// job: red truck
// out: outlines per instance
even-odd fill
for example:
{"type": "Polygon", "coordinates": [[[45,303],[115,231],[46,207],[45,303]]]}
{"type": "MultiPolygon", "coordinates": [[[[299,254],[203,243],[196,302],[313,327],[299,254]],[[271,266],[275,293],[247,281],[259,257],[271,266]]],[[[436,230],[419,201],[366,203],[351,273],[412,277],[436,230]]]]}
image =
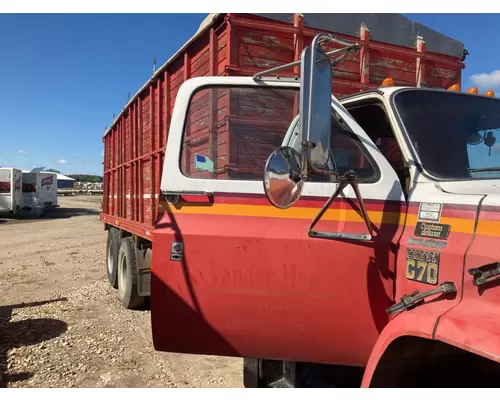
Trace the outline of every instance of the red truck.
{"type": "Polygon", "coordinates": [[[500,372],[500,329],[496,323],[500,298],[494,277],[500,276],[499,257],[500,156],[494,147],[500,123],[500,104],[492,91],[480,94],[476,87],[461,93],[461,72],[467,52],[461,43],[396,14],[211,14],[196,33],[132,98],[104,135],[104,199],[101,219],[107,231],[107,274],[125,308],[138,307],[150,296],[154,346],[159,351],[243,357],[245,387],[364,386],[495,386],[493,378],[500,372]]]}

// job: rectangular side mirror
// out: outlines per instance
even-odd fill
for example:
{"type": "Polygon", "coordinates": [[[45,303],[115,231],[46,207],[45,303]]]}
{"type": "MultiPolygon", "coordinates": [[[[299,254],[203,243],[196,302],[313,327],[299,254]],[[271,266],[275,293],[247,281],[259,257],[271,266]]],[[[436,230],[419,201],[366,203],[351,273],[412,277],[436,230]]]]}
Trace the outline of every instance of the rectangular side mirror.
{"type": "Polygon", "coordinates": [[[309,142],[309,148],[305,150],[313,167],[320,169],[326,168],[329,158],[329,153],[331,141],[331,117],[332,75],[332,66],[330,60],[326,54],[318,48],[322,38],[329,36],[320,34],[315,37],[311,46],[306,47],[303,51],[301,57],[301,81],[300,104],[299,112],[300,114],[300,132],[302,140],[309,142]]]}

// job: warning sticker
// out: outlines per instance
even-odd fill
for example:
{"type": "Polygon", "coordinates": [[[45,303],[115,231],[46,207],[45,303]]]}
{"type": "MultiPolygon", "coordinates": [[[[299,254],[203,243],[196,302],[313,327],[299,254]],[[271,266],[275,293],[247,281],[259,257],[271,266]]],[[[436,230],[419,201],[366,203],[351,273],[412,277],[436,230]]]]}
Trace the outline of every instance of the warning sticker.
{"type": "Polygon", "coordinates": [[[439,222],[441,217],[442,207],[442,203],[421,203],[419,209],[418,216],[418,220],[437,222],[439,222]]]}

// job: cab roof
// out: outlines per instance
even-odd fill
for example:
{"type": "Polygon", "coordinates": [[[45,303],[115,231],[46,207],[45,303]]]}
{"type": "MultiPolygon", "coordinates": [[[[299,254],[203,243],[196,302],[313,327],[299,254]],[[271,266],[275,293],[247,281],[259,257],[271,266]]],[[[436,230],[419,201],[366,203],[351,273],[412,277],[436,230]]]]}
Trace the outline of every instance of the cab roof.
{"type": "MultiPolygon", "coordinates": [[[[400,90],[416,90],[435,91],[451,93],[466,95],[484,97],[484,95],[480,93],[476,94],[466,92],[448,91],[446,89],[437,87],[423,87],[401,86],[388,86],[384,87],[380,87],[375,89],[370,89],[341,97],[339,100],[345,100],[365,95],[369,93],[378,93],[384,96],[384,97],[388,97],[400,90]]],[[[487,96],[490,98],[497,98],[493,97],[487,96]]]]}

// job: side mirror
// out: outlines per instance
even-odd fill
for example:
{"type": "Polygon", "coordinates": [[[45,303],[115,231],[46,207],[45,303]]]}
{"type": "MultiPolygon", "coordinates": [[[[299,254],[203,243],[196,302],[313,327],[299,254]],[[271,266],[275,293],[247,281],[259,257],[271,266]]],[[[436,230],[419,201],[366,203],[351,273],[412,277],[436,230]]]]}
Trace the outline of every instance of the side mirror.
{"type": "MultiPolygon", "coordinates": [[[[335,52],[341,51],[345,52],[360,46],[348,44],[344,50],[334,50],[326,54],[319,49],[320,43],[332,40],[331,35],[319,34],[313,40],[311,47],[307,47],[302,53],[301,64],[301,82],[300,95],[299,124],[301,143],[298,151],[290,147],[280,147],[271,154],[266,162],[264,176],[264,190],[268,199],[276,208],[287,209],[298,200],[302,192],[304,183],[311,173],[338,176],[338,184],[335,191],[326,202],[312,222],[308,231],[309,238],[318,238],[368,241],[372,240],[373,228],[360,193],[356,176],[351,173],[340,173],[326,169],[330,155],[332,108],[331,110],[332,65],[328,56],[335,52]],[[360,210],[368,232],[363,234],[339,232],[328,232],[315,231],[314,228],[331,205],[348,185],[352,187],[358,201],[360,210]]],[[[337,39],[337,43],[346,43],[337,39]]],[[[285,66],[289,67],[296,63],[292,63],[285,66]]],[[[275,72],[277,68],[269,70],[275,72]]]]}
{"type": "Polygon", "coordinates": [[[312,45],[305,48],[301,56],[301,82],[299,111],[300,115],[300,134],[305,147],[302,151],[303,174],[307,167],[306,162],[316,169],[323,169],[328,165],[331,140],[331,117],[332,75],[332,65],[329,58],[319,47],[320,43],[326,39],[330,39],[330,35],[320,34],[313,39],[312,45]]]}
{"type": "Polygon", "coordinates": [[[302,192],[304,182],[312,170],[321,170],[327,167],[329,161],[331,140],[331,125],[332,113],[331,109],[332,81],[332,65],[329,58],[319,47],[322,42],[331,39],[331,35],[319,34],[313,40],[312,45],[304,49],[301,56],[301,77],[299,119],[299,129],[301,141],[299,152],[290,147],[280,147],[271,154],[266,163],[264,177],[264,189],[269,201],[277,208],[288,208],[298,200],[302,192]]]}
{"type": "Polygon", "coordinates": [[[304,181],[301,172],[300,154],[294,149],[290,147],[280,147],[271,154],[266,163],[264,177],[264,190],[269,200],[275,207],[283,209],[288,208],[298,200],[302,192],[304,181]]]}

